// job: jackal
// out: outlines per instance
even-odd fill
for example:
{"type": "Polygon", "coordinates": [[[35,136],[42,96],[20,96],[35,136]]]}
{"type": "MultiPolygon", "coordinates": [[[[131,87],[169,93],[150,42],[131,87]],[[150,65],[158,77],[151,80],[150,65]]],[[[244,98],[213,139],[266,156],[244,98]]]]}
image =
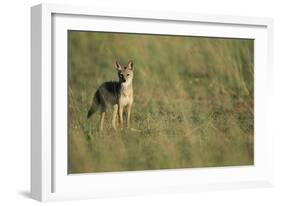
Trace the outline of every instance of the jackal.
{"type": "Polygon", "coordinates": [[[127,128],[131,127],[130,126],[130,119],[133,100],[133,87],[132,83],[133,79],[133,62],[130,60],[125,67],[116,62],[115,67],[117,71],[118,75],[119,81],[114,81],[104,82],[97,90],[94,95],[90,109],[89,109],[87,117],[90,118],[92,114],[99,110],[101,111],[100,126],[100,130],[103,130],[104,119],[106,110],[108,106],[113,106],[113,115],[112,124],[114,129],[117,129],[116,122],[117,113],[119,114],[120,126],[121,130],[123,127],[123,116],[124,108],[127,109],[127,113],[126,124],[127,128]]]}

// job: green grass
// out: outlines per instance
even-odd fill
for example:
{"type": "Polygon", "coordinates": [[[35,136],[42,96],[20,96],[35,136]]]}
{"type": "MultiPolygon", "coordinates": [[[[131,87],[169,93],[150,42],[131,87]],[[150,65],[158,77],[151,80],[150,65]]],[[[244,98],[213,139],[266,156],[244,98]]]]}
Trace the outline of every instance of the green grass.
{"type": "Polygon", "coordinates": [[[208,38],[144,35],[136,35],[92,32],[71,32],[69,34],[69,89],[68,102],[69,126],[68,173],[163,169],[222,166],[252,165],[254,160],[253,113],[253,66],[253,40],[237,39],[208,38]],[[114,80],[118,77],[114,66],[116,59],[125,65],[131,58],[134,62],[134,101],[132,113],[132,127],[141,131],[122,130],[114,131],[111,125],[112,110],[106,113],[104,132],[98,131],[100,118],[97,112],[89,121],[86,117],[93,95],[99,85],[105,81],[114,80]]]}

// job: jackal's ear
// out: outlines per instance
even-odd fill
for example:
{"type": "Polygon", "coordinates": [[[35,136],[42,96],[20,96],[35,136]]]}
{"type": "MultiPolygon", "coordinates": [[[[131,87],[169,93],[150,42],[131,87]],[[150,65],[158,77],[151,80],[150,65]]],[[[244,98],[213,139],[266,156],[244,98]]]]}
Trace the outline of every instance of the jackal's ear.
{"type": "Polygon", "coordinates": [[[121,66],[116,60],[115,67],[119,72],[122,68],[121,66]]]}
{"type": "Polygon", "coordinates": [[[133,62],[134,61],[130,60],[127,65],[127,68],[131,70],[133,70],[133,62]]]}

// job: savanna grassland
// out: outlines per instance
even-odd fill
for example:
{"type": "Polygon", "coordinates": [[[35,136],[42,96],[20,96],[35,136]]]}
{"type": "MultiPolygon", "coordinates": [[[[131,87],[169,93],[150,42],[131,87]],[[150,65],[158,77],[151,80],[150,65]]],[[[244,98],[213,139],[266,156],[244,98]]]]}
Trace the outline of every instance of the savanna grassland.
{"type": "Polygon", "coordinates": [[[162,169],[204,167],[225,166],[252,165],[254,161],[253,100],[254,89],[253,40],[193,37],[162,36],[70,31],[68,35],[68,73],[69,78],[68,89],[68,117],[69,121],[68,154],[68,173],[74,173],[162,169]],[[93,95],[100,84],[106,81],[117,80],[117,75],[114,65],[116,60],[125,65],[130,59],[134,61],[134,102],[132,112],[132,126],[134,130],[127,129],[114,131],[111,124],[112,116],[112,110],[106,112],[104,130],[99,132],[100,113],[96,113],[88,120],[87,114],[93,95]]]}

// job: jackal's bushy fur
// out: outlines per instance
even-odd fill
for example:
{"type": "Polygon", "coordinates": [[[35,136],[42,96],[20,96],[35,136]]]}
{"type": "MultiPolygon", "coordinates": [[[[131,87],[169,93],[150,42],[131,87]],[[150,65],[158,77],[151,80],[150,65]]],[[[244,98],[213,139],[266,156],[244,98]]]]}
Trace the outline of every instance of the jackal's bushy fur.
{"type": "Polygon", "coordinates": [[[114,129],[116,129],[116,119],[117,113],[119,114],[120,126],[121,130],[123,127],[123,112],[125,107],[127,110],[127,128],[131,127],[130,126],[130,119],[131,111],[133,100],[133,88],[132,84],[133,78],[133,62],[129,61],[127,65],[122,67],[117,61],[115,66],[118,74],[119,81],[114,81],[104,82],[97,90],[94,95],[90,109],[89,109],[87,117],[90,118],[92,114],[99,110],[101,111],[100,130],[103,130],[103,125],[105,113],[107,110],[108,106],[113,106],[114,110],[113,113],[113,117],[112,124],[114,129]]]}

